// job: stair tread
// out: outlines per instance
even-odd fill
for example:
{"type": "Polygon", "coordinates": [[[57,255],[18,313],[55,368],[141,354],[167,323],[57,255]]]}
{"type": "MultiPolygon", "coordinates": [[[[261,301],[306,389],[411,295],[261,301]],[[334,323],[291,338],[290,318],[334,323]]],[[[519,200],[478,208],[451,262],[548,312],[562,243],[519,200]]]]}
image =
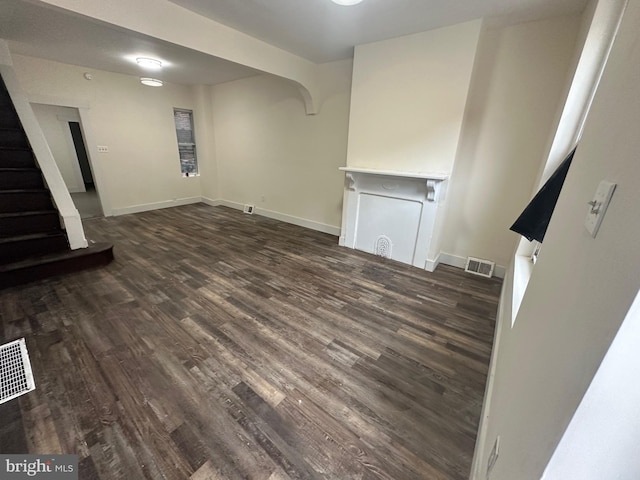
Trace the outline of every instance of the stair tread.
{"type": "Polygon", "coordinates": [[[20,151],[31,151],[31,148],[27,146],[14,146],[4,145],[0,145],[0,150],[20,151]]]}
{"type": "Polygon", "coordinates": [[[46,210],[33,210],[29,211],[11,212],[0,213],[0,218],[9,218],[25,216],[34,215],[54,214],[58,214],[57,210],[51,209],[46,210]]]}
{"type": "Polygon", "coordinates": [[[27,171],[31,172],[32,171],[39,171],[39,170],[36,166],[30,167],[8,167],[0,166],[0,171],[5,172],[12,172],[27,171]]]}
{"type": "Polygon", "coordinates": [[[0,244],[17,242],[50,238],[56,238],[65,236],[64,231],[58,230],[59,231],[37,233],[11,236],[7,237],[0,237],[0,244]]]}
{"type": "Polygon", "coordinates": [[[48,192],[50,191],[45,188],[39,188],[35,189],[14,189],[0,190],[3,193],[37,193],[48,192]]]}
{"type": "Polygon", "coordinates": [[[0,265],[0,273],[9,273],[9,272],[43,264],[52,263],[67,259],[75,258],[107,251],[113,247],[113,244],[105,242],[93,242],[88,247],[79,249],[36,256],[10,263],[0,265]]]}

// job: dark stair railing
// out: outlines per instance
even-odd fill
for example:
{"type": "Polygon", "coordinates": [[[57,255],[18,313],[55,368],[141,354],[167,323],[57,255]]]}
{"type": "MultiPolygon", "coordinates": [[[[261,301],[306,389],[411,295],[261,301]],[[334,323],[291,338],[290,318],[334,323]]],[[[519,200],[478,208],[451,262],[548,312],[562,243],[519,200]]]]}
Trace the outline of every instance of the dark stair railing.
{"type": "Polygon", "coordinates": [[[59,215],[36,161],[4,82],[0,76],[0,289],[49,276],[77,270],[95,265],[104,265],[113,259],[112,245],[96,244],[83,249],[71,250],[66,233],[62,226],[59,215]]]}

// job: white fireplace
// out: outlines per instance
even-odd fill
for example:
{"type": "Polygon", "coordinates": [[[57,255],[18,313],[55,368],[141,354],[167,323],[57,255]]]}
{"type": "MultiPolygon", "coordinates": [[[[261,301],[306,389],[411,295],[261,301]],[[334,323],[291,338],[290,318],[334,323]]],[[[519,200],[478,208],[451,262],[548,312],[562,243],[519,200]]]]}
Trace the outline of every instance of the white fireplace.
{"type": "Polygon", "coordinates": [[[364,251],[433,271],[437,264],[437,255],[432,248],[432,240],[439,237],[438,226],[442,223],[439,217],[442,213],[441,202],[443,186],[447,179],[447,175],[378,170],[359,168],[341,167],[346,176],[345,183],[342,224],[340,245],[364,251]]]}

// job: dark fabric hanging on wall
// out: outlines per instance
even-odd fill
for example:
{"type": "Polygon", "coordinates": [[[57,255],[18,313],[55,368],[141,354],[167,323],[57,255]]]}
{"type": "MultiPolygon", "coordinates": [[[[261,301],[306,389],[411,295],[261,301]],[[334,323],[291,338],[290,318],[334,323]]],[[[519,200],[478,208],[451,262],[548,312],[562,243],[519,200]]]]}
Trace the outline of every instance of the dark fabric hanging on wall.
{"type": "Polygon", "coordinates": [[[555,207],[561,190],[575,152],[575,147],[572,152],[567,156],[547,181],[530,202],[518,218],[509,229],[525,237],[530,241],[535,240],[542,242],[555,207]]]}

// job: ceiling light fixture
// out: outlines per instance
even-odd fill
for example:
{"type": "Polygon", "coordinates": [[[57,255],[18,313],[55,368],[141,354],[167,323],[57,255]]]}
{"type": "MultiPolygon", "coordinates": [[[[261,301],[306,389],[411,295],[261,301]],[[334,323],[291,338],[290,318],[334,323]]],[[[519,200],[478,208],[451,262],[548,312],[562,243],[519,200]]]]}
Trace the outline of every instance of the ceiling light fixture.
{"type": "Polygon", "coordinates": [[[163,86],[163,82],[162,80],[146,77],[142,77],[141,76],[140,81],[143,85],[155,87],[159,87],[163,86]]]}
{"type": "Polygon", "coordinates": [[[140,66],[145,68],[157,70],[162,68],[162,62],[159,60],[151,58],[145,57],[138,57],[140,58],[136,58],[136,61],[140,66]]]}
{"type": "Polygon", "coordinates": [[[355,5],[361,3],[362,0],[331,0],[335,3],[339,5],[346,6],[350,6],[355,5]]]}

